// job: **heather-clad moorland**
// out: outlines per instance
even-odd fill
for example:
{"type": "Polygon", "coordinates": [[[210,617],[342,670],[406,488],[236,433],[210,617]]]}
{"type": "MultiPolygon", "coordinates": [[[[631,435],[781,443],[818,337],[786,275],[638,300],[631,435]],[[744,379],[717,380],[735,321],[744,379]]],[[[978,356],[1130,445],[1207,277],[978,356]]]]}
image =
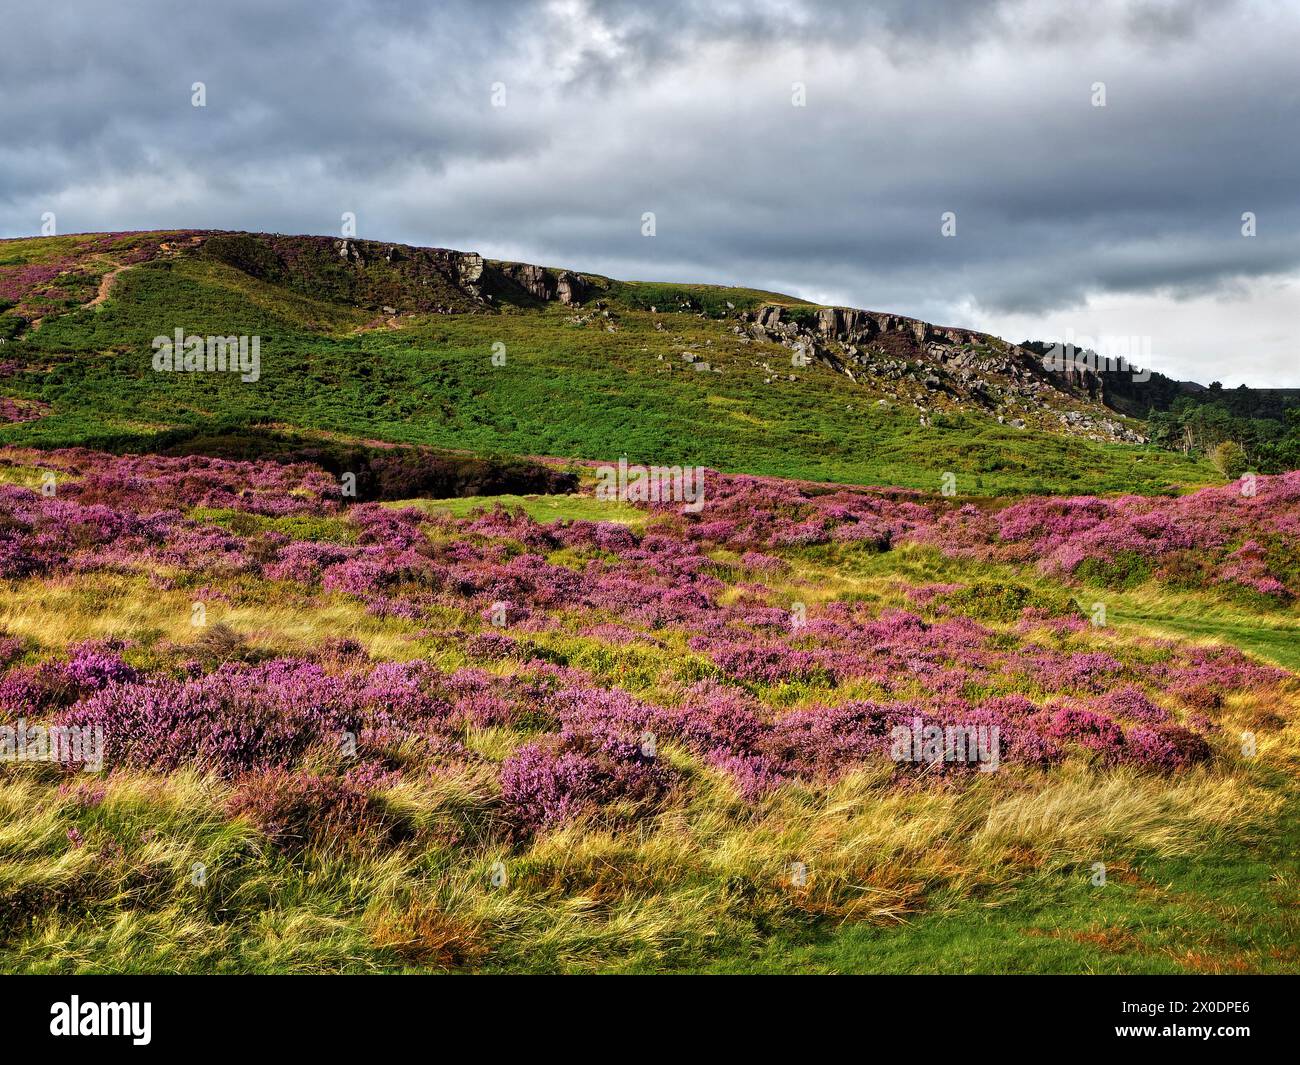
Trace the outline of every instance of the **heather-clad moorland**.
{"type": "MultiPolygon", "coordinates": [[[[0,973],[19,976],[5,1044],[179,1048],[375,1057],[429,1013],[426,982],[314,980],[307,1012],[243,979],[177,983],[171,976],[857,975],[875,977],[860,1009],[818,1011],[819,1030],[899,1028],[943,1050],[1010,1036],[1023,1046],[1260,1044],[1294,1027],[1282,976],[1300,976],[1300,286],[1298,5],[1290,0],[861,0],[531,0],[45,4],[19,1],[4,23],[0,137],[0,973]]],[[[805,1057],[807,1026],[784,1024],[805,1057]]]]}
{"type": "Polygon", "coordinates": [[[946,965],[925,921],[950,913],[1010,922],[1020,942],[1062,941],[1027,967],[1073,962],[1120,970],[1292,970],[1294,915],[1273,905],[1293,874],[1275,833],[1294,832],[1296,658],[1231,638],[1243,614],[1294,643],[1300,473],[1173,496],[969,502],[910,490],[864,489],[707,472],[705,506],[598,499],[591,465],[568,463],[576,494],[357,502],[318,464],[9,448],[0,455],[1,713],[103,731],[103,773],[34,763],[4,776],[6,968],[381,971],[428,967],[561,970],[744,967],[781,943],[816,968],[903,968],[946,965]],[[919,740],[928,726],[986,727],[997,759],[922,757],[919,740]],[[1153,899],[1146,872],[1189,861],[1222,868],[1209,884],[1182,870],[1167,898],[1153,899]],[[1179,619],[1221,622],[1224,640],[1178,638],[1179,619]],[[916,759],[897,757],[898,727],[918,738],[916,759]],[[1105,911],[1105,929],[1076,903],[1082,894],[1105,911]],[[1025,883],[1036,883],[1037,909],[1017,905],[1025,883]],[[1109,871],[1108,894],[1092,883],[1099,862],[1109,871]],[[1170,619],[1165,629],[1140,620],[1159,609],[1170,619]]]}
{"type": "Polygon", "coordinates": [[[639,283],[378,242],[186,230],[0,242],[0,725],[0,969],[35,972],[776,971],[1295,972],[1296,712],[1300,702],[1300,472],[1234,471],[1207,453],[1153,446],[1141,421],[1105,406],[1105,377],[1047,371],[1032,351],[984,334],[745,289],[639,283]],[[35,736],[82,743],[74,758],[42,757],[35,736]]]}

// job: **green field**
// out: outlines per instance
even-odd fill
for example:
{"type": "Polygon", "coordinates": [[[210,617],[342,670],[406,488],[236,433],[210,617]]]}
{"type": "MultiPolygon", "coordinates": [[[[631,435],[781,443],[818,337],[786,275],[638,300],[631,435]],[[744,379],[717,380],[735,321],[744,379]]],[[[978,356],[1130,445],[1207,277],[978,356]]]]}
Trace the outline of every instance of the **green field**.
{"type": "MultiPolygon", "coordinates": [[[[399,327],[361,328],[373,315],[350,305],[316,299],[200,256],[138,265],[120,275],[103,305],[51,318],[3,349],[18,367],[1,385],[10,395],[47,402],[53,411],[39,420],[0,426],[0,443],[147,450],[163,429],[274,425],[484,452],[699,464],[730,471],[863,484],[890,484],[937,490],[946,471],[956,474],[960,492],[967,493],[1168,491],[1216,482],[1219,476],[1205,464],[1152,448],[1101,444],[1029,429],[1020,431],[962,410],[938,411],[926,427],[909,404],[878,405],[878,393],[817,364],[767,384],[763,364],[789,371],[789,351],[772,343],[739,344],[726,320],[640,309],[670,288],[616,283],[609,298],[613,316],[555,305],[485,314],[419,315],[400,319],[399,327]],[[151,367],[151,339],[180,327],[193,334],[261,336],[261,380],[244,384],[236,375],[155,373],[151,367]],[[690,352],[723,372],[697,372],[680,357],[690,352]],[[493,365],[493,351],[504,352],[504,365],[493,365]]],[[[732,291],[673,285],[708,307],[727,291],[739,307],[757,300],[732,291]]]]}

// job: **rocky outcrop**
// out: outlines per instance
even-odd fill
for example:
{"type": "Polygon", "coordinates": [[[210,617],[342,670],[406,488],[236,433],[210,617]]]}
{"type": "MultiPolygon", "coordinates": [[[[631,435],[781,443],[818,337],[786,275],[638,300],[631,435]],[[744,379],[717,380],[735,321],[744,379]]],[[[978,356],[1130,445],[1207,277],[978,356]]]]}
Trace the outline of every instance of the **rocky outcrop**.
{"type": "Polygon", "coordinates": [[[579,275],[566,271],[555,271],[531,264],[515,263],[503,263],[498,265],[497,270],[505,278],[521,287],[534,298],[548,302],[555,301],[571,306],[580,305],[587,299],[588,287],[579,275]]]}
{"type": "Polygon", "coordinates": [[[197,235],[204,254],[266,281],[281,282],[305,292],[370,307],[387,315],[417,313],[463,313],[492,310],[501,302],[554,301],[572,307],[588,302],[593,287],[578,273],[529,264],[488,262],[478,253],[365,240],[359,238],[216,232],[197,235]]]}
{"type": "Polygon", "coordinates": [[[343,239],[335,242],[335,246],[341,258],[355,265],[364,266],[366,261],[365,253],[360,242],[352,239],[343,239]]]}
{"type": "Polygon", "coordinates": [[[556,298],[562,303],[568,305],[579,305],[586,299],[587,287],[584,281],[578,275],[565,271],[560,273],[556,283],[556,298]]]}
{"type": "Polygon", "coordinates": [[[1102,440],[1144,442],[1144,438],[1099,405],[1104,396],[1104,379],[1097,373],[1082,367],[1059,373],[1048,368],[1038,354],[989,335],[960,328],[939,326],[906,316],[841,307],[804,308],[763,305],[751,312],[740,312],[738,331],[757,339],[777,342],[791,349],[796,366],[814,360],[845,374],[856,382],[873,379],[896,383],[902,391],[932,397],[947,396],[955,405],[981,409],[1014,426],[1024,426],[1026,410],[1041,418],[1058,419],[1067,431],[1102,440]]]}

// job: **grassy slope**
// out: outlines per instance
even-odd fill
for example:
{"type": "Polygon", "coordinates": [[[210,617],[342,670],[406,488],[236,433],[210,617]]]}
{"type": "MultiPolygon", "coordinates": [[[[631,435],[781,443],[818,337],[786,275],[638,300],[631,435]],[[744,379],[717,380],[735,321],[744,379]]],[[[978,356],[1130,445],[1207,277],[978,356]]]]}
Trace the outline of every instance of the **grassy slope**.
{"type": "MultiPolygon", "coordinates": [[[[1062,973],[1296,972],[1300,965],[1300,910],[1295,901],[1300,873],[1300,764],[1290,754],[1257,774],[1260,783],[1281,798],[1268,830],[1211,842],[1201,853],[1173,856],[1138,851],[1109,866],[1104,887],[1090,884],[1090,867],[1046,871],[993,896],[959,900],[947,912],[923,914],[898,926],[866,923],[843,926],[807,940],[778,939],[756,952],[729,956],[699,968],[712,973],[1062,973]]],[[[1109,622],[1120,631],[1230,644],[1293,671],[1300,671],[1300,615],[1293,609],[1267,613],[1246,609],[1215,593],[1176,593],[1149,587],[1123,592],[1094,585],[1073,589],[1081,603],[1107,602],[1109,622]]],[[[975,577],[962,563],[921,551],[919,558],[879,556],[877,577],[893,571],[908,579],[957,580],[975,577]]],[[[1008,572],[1002,576],[1047,587],[1051,583],[1008,572]]]]}
{"type": "Polygon", "coordinates": [[[1300,877],[1300,796],[1293,753],[1284,767],[1274,766],[1257,774],[1261,782],[1282,799],[1266,827],[1226,838],[1207,831],[1208,845],[1174,857],[1140,849],[1118,861],[1099,851],[1108,866],[1105,885],[1092,885],[1089,861],[1071,869],[1039,871],[1000,892],[958,900],[945,911],[924,913],[899,925],[859,923],[821,932],[809,940],[777,939],[757,951],[716,959],[697,970],[718,973],[1204,973],[1294,973],[1300,970],[1300,910],[1295,899],[1300,877]]]}
{"type": "Polygon", "coordinates": [[[1092,887],[1086,869],[1033,878],[1032,884],[998,899],[968,902],[945,913],[923,915],[902,927],[856,924],[808,942],[778,941],[753,954],[723,959],[699,970],[720,973],[1086,973],[1295,972],[1299,964],[1300,916],[1293,900],[1296,881],[1295,851],[1300,845],[1300,828],[1291,805],[1279,832],[1246,845],[1218,846],[1194,857],[1164,858],[1147,854],[1109,870],[1106,886],[1092,887]]]}
{"type": "MultiPolygon", "coordinates": [[[[1299,968],[1300,914],[1293,903],[1300,846],[1299,755],[1292,729],[1266,738],[1256,763],[1232,757],[1233,733],[1249,721],[1245,704],[1220,736],[1221,769],[1176,783],[1088,769],[1047,778],[1010,772],[965,791],[890,795],[865,777],[831,789],[793,789],[737,825],[731,792],[719,782],[645,838],[581,826],[548,836],[511,860],[512,888],[486,892],[486,870],[496,855],[451,846],[411,864],[322,855],[298,863],[271,856],[245,829],[213,815],[212,785],[181,776],[152,791],[127,777],[100,806],[79,811],[74,793],[32,816],[34,794],[19,781],[0,789],[0,807],[14,810],[15,882],[43,883],[55,896],[83,881],[128,874],[97,864],[90,847],[68,852],[62,829],[71,819],[88,839],[142,837],[161,823],[168,843],[131,855],[124,870],[145,864],[173,883],[194,859],[224,871],[219,890],[180,889],[85,925],[72,916],[15,939],[0,965],[35,971],[114,968],[237,971],[374,971],[452,965],[511,971],[908,972],[1294,972],[1299,968]],[[839,885],[835,912],[842,914],[859,889],[871,920],[790,921],[808,904],[783,909],[777,871],[790,854],[814,854],[812,869],[839,885]],[[458,954],[484,924],[505,930],[489,957],[458,954]],[[1109,867],[1105,888],[1087,882],[1096,859],[1109,867]],[[761,884],[757,899],[734,894],[732,885],[761,884]],[[437,909],[413,901],[432,893],[437,909]]],[[[188,594],[145,589],[139,577],[26,583],[0,609],[0,627],[53,645],[109,633],[143,640],[186,639],[188,594]]],[[[906,585],[983,577],[1059,592],[1049,578],[910,548],[825,558],[816,548],[797,553],[794,573],[773,587],[780,596],[861,596],[897,604],[906,585]]],[[[265,589],[232,590],[223,618],[268,653],[306,651],[327,635],[360,638],[376,656],[404,658],[422,647],[416,624],[377,619],[340,597],[267,599],[265,589]]],[[[1129,619],[1141,610],[1160,614],[1161,628],[1198,620],[1232,642],[1251,631],[1251,613],[1210,591],[1172,593],[1086,586],[1071,589],[1083,602],[1108,601],[1116,641],[1149,628],[1129,619]]],[[[443,796],[410,796],[426,817],[471,827],[483,798],[471,780],[453,780],[443,796]]],[[[636,680],[639,652],[629,649],[574,660],[626,685],[636,680]]],[[[541,520],[595,515],[590,499],[529,497],[520,503],[541,520]]],[[[466,738],[494,761],[514,742],[498,729],[466,738]]],[[[1264,630],[1296,625],[1292,611],[1255,616],[1264,630]]],[[[458,500],[419,504],[461,515],[472,504],[458,500]]],[[[582,641],[537,634],[573,653],[582,641]]],[[[648,659],[647,684],[664,662],[657,651],[648,659]]],[[[123,899],[155,889],[128,883],[123,899]]]]}
{"type": "MultiPolygon", "coordinates": [[[[0,442],[147,447],[150,435],[167,426],[208,421],[271,422],[379,438],[490,451],[611,459],[625,452],[632,461],[706,464],[724,470],[847,482],[938,488],[943,472],[956,472],[961,493],[1156,491],[1212,482],[1212,470],[1169,453],[1018,430],[959,413],[937,414],[934,427],[923,427],[912,407],[877,408],[871,392],[820,366],[797,371],[797,380],[766,384],[761,362],[789,371],[789,351],[774,345],[739,345],[726,322],[628,309],[687,287],[618,285],[612,298],[621,301],[616,333],[598,313],[579,324],[570,308],[403,319],[403,327],[359,330],[367,313],[259,282],[227,266],[199,258],[143,265],[121,274],[104,305],[54,319],[5,351],[29,368],[4,383],[7,391],[53,404],[54,413],[37,421],[0,427],[0,442]],[[153,373],[149,365],[151,338],[179,327],[202,334],[256,334],[262,337],[262,378],[255,384],[240,383],[234,375],[153,373]],[[725,372],[695,372],[679,356],[690,349],[725,372]],[[506,366],[491,365],[496,342],[506,344],[506,366]]],[[[698,287],[700,303],[717,302],[721,291],[698,287]]]]}
{"type": "MultiPolygon", "coordinates": [[[[749,360],[784,360],[784,349],[750,346],[735,356],[727,326],[688,315],[670,316],[670,332],[657,331],[649,312],[623,309],[618,333],[571,323],[569,309],[414,320],[404,329],[353,333],[368,315],[260,283],[226,267],[198,260],[126,271],[103,307],[47,321],[40,331],[0,352],[41,368],[4,382],[4,390],[51,402],[56,413],[35,423],[0,427],[0,442],[144,444],[159,427],[205,420],[266,420],[351,434],[490,450],[655,461],[697,461],[725,469],[801,477],[934,488],[944,470],[956,471],[962,492],[1155,490],[1213,480],[1211,471],[1172,455],[1005,429],[983,419],[920,428],[913,414],[878,410],[841,378],[819,367],[798,371],[798,382],[764,385],[749,360]],[[257,332],[263,337],[263,380],[255,385],[148,371],[149,339],[179,326],[202,333],[257,332]],[[703,375],[684,368],[675,354],[689,346],[729,371],[703,375]],[[490,366],[492,343],[507,344],[507,366],[490,366]]],[[[1254,776],[1281,803],[1270,829],[1208,830],[1177,853],[1130,836],[1119,842],[1105,889],[1088,885],[1086,864],[1002,875],[974,891],[933,894],[926,912],[897,923],[861,923],[758,943],[745,939],[675,952],[675,968],[715,971],[1173,971],[1297,969],[1296,854],[1300,849],[1295,754],[1276,750],[1254,776]]],[[[105,927],[91,943],[71,924],[19,949],[5,967],[49,968],[55,950],[72,966],[84,954],[136,965],[290,969],[323,965],[370,969],[369,943],[336,917],[388,889],[393,870],[285,870],[252,864],[233,905],[250,907],[248,936],[220,941],[183,898],[151,928],[105,927]],[[252,917],[274,882],[281,910],[252,917]],[[157,955],[141,959],[123,944],[155,942],[157,955]]],[[[1116,629],[1223,639],[1293,669],[1300,668],[1299,622],[1291,612],[1264,616],[1205,595],[1083,589],[1082,598],[1105,597],[1116,629]]],[[[70,639],[110,632],[158,635],[157,598],[125,588],[43,588],[7,604],[4,623],[14,631],[49,634],[53,624],[70,639]]],[[[174,795],[114,799],[101,817],[151,821],[172,802],[197,855],[250,847],[232,829],[194,817],[207,803],[201,785],[179,781],[174,795]]],[[[310,646],[324,632],[361,635],[380,656],[404,654],[409,636],[340,603],[312,615],[285,604],[274,642],[310,646]]],[[[961,579],[960,566],[924,553],[871,558],[860,573],[812,566],[804,576],[831,595],[903,580],[961,579]]],[[[510,967],[589,968],[598,944],[572,942],[532,924],[540,914],[495,903],[539,953],[511,955],[510,967]]],[[[662,856],[595,839],[574,863],[654,870],[662,856]]],[[[680,291],[695,291],[702,304],[728,298],[728,290],[628,285],[616,296],[629,306],[662,305],[680,291]]],[[[689,909],[690,883],[665,906],[697,940],[712,919],[689,909]]],[[[538,517],[581,516],[582,503],[529,502],[538,517]]],[[[571,841],[557,840],[536,862],[568,868],[571,841]]],[[[654,970],[663,957],[641,954],[616,966],[654,970]]],[[[158,859],[183,866],[193,854],[179,850],[158,859]]],[[[53,882],[78,871],[59,867],[40,874],[53,882]]],[[[638,917],[629,910],[624,920],[632,937],[638,917]]]]}

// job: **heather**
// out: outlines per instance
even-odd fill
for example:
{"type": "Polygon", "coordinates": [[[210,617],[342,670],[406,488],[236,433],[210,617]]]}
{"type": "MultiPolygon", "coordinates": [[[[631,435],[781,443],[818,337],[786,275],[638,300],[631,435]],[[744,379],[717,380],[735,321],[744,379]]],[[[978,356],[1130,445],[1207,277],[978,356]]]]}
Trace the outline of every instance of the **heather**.
{"type": "MultiPolygon", "coordinates": [[[[1292,614],[1295,474],[1180,497],[985,501],[712,473],[700,514],[666,504],[603,504],[584,486],[557,506],[550,497],[377,503],[341,494],[336,472],[312,461],[11,449],[0,453],[0,717],[104,730],[103,776],[58,766],[0,765],[0,804],[28,826],[0,843],[14,876],[0,887],[7,964],[37,969],[36,944],[80,920],[137,922],[126,938],[154,964],[192,970],[381,971],[434,967],[579,970],[617,966],[695,966],[839,927],[890,924],[1010,891],[1028,878],[1070,878],[1097,862],[1174,861],[1257,838],[1292,800],[1275,775],[1293,764],[1294,674],[1225,641],[1182,638],[1124,615],[1187,598],[1208,621],[1255,594],[1280,632],[1292,614]],[[1086,561],[1113,562],[1134,553],[1150,563],[1139,586],[1117,589],[1088,575],[1086,561]],[[977,728],[993,742],[994,768],[951,738],[977,728]],[[193,935],[172,936],[173,961],[159,963],[158,929],[185,919],[193,935]],[[941,744],[900,759],[899,732],[941,744]],[[814,870],[808,885],[790,882],[792,861],[814,870]],[[208,869],[203,892],[189,882],[194,861],[208,869]],[[1114,609],[1109,621],[1092,610],[1099,595],[1114,609]]],[[[117,948],[91,932],[86,956],[65,966],[88,967],[117,948]]]]}
{"type": "Polygon", "coordinates": [[[1269,477],[1247,477],[1228,485],[1174,498],[1126,496],[1114,499],[1075,497],[1061,499],[1033,498],[990,514],[968,505],[946,515],[918,538],[951,550],[1020,563],[1032,563],[1044,573],[1070,576],[1090,573],[1124,582],[1151,578],[1186,587],[1205,581],[1289,601],[1300,589],[1300,576],[1296,564],[1300,542],[1300,471],[1269,477]]]}
{"type": "MultiPolygon", "coordinates": [[[[1181,496],[1035,497],[1000,507],[957,502],[939,504],[929,495],[772,481],[759,478],[716,476],[711,504],[700,518],[684,516],[688,537],[737,550],[751,549],[765,542],[778,546],[816,546],[852,542],[882,550],[906,542],[932,545],[949,555],[1035,567],[1042,573],[1070,578],[1093,576],[1104,584],[1136,575],[1138,583],[1150,579],[1185,587],[1205,582],[1288,601],[1300,590],[1300,471],[1276,476],[1254,477],[1181,496]]],[[[997,590],[976,584],[959,598],[997,598],[997,590]]],[[[1031,603],[984,604],[982,612],[1013,610],[1031,603]]]]}
{"type": "MultiPolygon", "coordinates": [[[[608,711],[623,731],[661,728],[713,763],[731,766],[744,792],[789,778],[823,779],[884,751],[840,733],[882,736],[884,722],[920,718],[942,724],[985,714],[1007,737],[1007,755],[1058,750],[1064,740],[1109,758],[1142,764],[1151,743],[1128,748],[1123,720],[1157,722],[1169,716],[1152,695],[1198,710],[1213,709],[1230,693],[1279,683],[1283,675],[1231,651],[1153,643],[1154,652],[1126,660],[1084,646],[1071,597],[986,581],[954,586],[915,609],[833,600],[797,614],[762,581],[777,555],[841,543],[872,553],[935,536],[951,522],[971,523],[970,507],[940,506],[918,494],[867,492],[717,475],[715,498],[698,517],[657,505],[645,530],[599,521],[537,522],[521,510],[483,508],[460,519],[421,508],[348,502],[318,466],[182,457],[102,457],[72,451],[42,456],[42,465],[68,476],[52,496],[17,485],[3,485],[5,577],[135,572],[162,588],[204,588],[209,580],[270,581],[312,598],[341,594],[375,616],[438,626],[435,642],[461,640],[468,660],[570,669],[574,692],[624,675],[637,694],[653,691],[653,706],[608,711]],[[307,516],[339,522],[343,542],[292,537],[274,526],[248,528],[243,536],[203,519],[214,510],[281,519],[307,516]],[[735,695],[729,707],[763,733],[740,742],[698,693],[701,684],[722,685],[735,695]],[[679,649],[656,670],[628,669],[637,646],[679,649]],[[989,708],[1010,694],[1037,700],[1011,714],[989,708]],[[837,726],[834,716],[859,693],[883,704],[866,703],[837,726]],[[1021,622],[1014,642],[988,623],[1021,622]],[[717,732],[734,741],[702,747],[697,736],[717,732]],[[602,641],[591,622],[622,625],[602,641]],[[1061,699],[1090,702],[1087,709],[1056,706],[1061,699]],[[718,550],[740,554],[734,566],[715,556],[718,550]]],[[[292,766],[302,750],[326,736],[369,728],[417,729],[435,714],[434,684],[410,677],[383,713],[357,693],[358,673],[328,673],[310,660],[230,664],[202,676],[124,678],[78,707],[79,721],[105,723],[125,764],[174,768],[188,760],[222,773],[292,766]],[[418,691],[421,717],[400,714],[418,691]]],[[[1122,520],[1235,556],[1234,538],[1290,535],[1296,485],[1281,478],[1243,502],[1219,489],[1126,511],[1132,500],[1017,504],[982,518],[986,540],[947,538],[949,550],[1020,562],[1054,574],[1068,529],[1086,533],[1122,520]],[[1065,523],[1055,531],[1035,519],[1033,506],[1046,506],[1065,523]]],[[[561,702],[549,715],[564,729],[574,719],[602,715],[561,702]]],[[[1105,554],[1112,540],[1099,534],[1081,550],[1105,554]]],[[[609,748],[605,775],[622,771],[609,748]]],[[[1151,756],[1152,767],[1169,768],[1169,758],[1151,756]]],[[[464,715],[441,715],[452,729],[464,715]]]]}
{"type": "Polygon", "coordinates": [[[16,399],[5,396],[0,396],[0,423],[12,423],[36,420],[48,413],[49,409],[48,405],[35,400],[16,399]]]}
{"type": "Polygon", "coordinates": [[[1104,444],[1062,422],[1057,389],[1000,415],[924,382],[927,358],[902,336],[897,368],[849,377],[822,362],[794,368],[789,347],[741,317],[770,305],[791,325],[812,323],[817,309],[770,292],[586,278],[584,306],[544,303],[487,262],[476,299],[446,252],[319,238],[185,232],[81,235],[0,243],[0,723],[102,729],[104,768],[0,760],[0,970],[48,972],[781,971],[1300,971],[1300,928],[1288,899],[1299,851],[1297,474],[1230,480],[1205,462],[1149,446],[1104,444]],[[196,334],[260,336],[260,381],[150,372],[150,339],[181,326],[196,334]],[[629,463],[706,464],[703,508],[597,499],[592,465],[626,455],[629,463]]]}

